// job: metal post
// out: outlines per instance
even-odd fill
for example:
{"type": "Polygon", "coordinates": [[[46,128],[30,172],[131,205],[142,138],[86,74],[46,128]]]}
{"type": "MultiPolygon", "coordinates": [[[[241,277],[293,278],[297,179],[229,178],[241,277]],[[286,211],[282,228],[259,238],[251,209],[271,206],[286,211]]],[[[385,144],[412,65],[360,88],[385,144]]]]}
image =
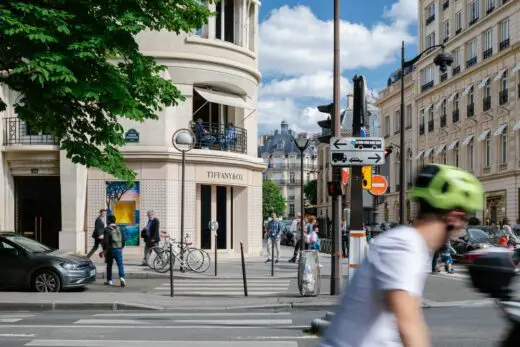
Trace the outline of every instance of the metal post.
{"type": "MultiPolygon", "coordinates": [[[[330,295],[339,295],[341,291],[342,272],[341,265],[341,235],[340,231],[342,199],[341,196],[332,198],[332,245],[330,295]]],[[[340,64],[340,0],[334,0],[334,58],[333,93],[333,98],[334,108],[332,120],[333,136],[337,137],[341,136],[340,111],[340,75],[341,71],[340,64]]],[[[333,181],[341,181],[341,167],[333,168],[333,181]]]]}
{"type": "Polygon", "coordinates": [[[244,243],[240,242],[241,256],[242,268],[243,282],[244,290],[244,294],[247,298],[248,295],[247,282],[246,273],[245,262],[244,253],[243,244],[244,243]]]}
{"type": "Polygon", "coordinates": [[[404,226],[406,217],[405,213],[406,209],[405,197],[406,187],[406,177],[405,172],[406,168],[405,161],[406,150],[405,145],[405,117],[404,94],[404,88],[405,84],[404,80],[405,55],[404,41],[402,42],[401,57],[401,89],[400,122],[400,189],[399,195],[400,213],[400,224],[404,226]]]}
{"type": "Polygon", "coordinates": [[[271,276],[274,276],[274,247],[275,249],[274,244],[276,240],[273,240],[272,238],[271,252],[271,276]]]}
{"type": "Polygon", "coordinates": [[[170,275],[170,296],[173,297],[174,297],[174,288],[173,269],[173,258],[172,243],[170,243],[169,246],[169,262],[170,267],[169,271],[170,275]]]}
{"type": "Polygon", "coordinates": [[[184,198],[185,188],[184,190],[185,182],[185,151],[182,151],[181,176],[181,195],[180,228],[181,245],[180,260],[181,258],[180,265],[180,271],[183,272],[185,271],[183,266],[184,260],[184,204],[185,196],[184,198]]]}
{"type": "Polygon", "coordinates": [[[303,251],[304,247],[304,215],[305,217],[304,210],[304,186],[303,181],[304,177],[303,168],[304,168],[303,153],[305,151],[301,151],[301,155],[300,159],[301,163],[300,167],[301,173],[301,201],[300,199],[301,207],[301,217],[300,224],[301,222],[300,243],[299,247],[300,253],[300,258],[299,258],[301,261],[301,252],[303,251]]]}
{"type": "Polygon", "coordinates": [[[214,240],[215,246],[214,244],[214,249],[215,255],[214,253],[215,262],[215,266],[214,271],[216,277],[217,275],[217,248],[218,250],[217,244],[217,240],[218,234],[217,236],[217,232],[215,229],[215,235],[214,240]]]}

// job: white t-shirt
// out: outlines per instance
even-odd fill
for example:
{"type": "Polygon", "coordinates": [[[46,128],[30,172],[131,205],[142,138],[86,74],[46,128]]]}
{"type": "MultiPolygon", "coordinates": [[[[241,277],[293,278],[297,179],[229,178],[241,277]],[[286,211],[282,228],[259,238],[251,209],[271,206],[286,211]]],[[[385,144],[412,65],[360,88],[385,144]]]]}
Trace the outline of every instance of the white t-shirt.
{"type": "Polygon", "coordinates": [[[336,314],[320,343],[319,347],[397,347],[402,345],[396,324],[394,315],[387,309],[384,300],[384,292],[391,290],[403,290],[416,297],[422,297],[427,273],[426,269],[430,260],[429,250],[423,238],[415,229],[408,226],[402,226],[385,233],[374,239],[362,264],[345,291],[336,310],[336,314]]]}

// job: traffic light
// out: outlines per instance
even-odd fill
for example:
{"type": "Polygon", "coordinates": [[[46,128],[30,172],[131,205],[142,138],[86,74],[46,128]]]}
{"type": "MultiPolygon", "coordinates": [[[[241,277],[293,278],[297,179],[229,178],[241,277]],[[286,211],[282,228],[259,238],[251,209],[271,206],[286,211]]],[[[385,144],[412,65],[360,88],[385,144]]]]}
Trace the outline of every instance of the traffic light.
{"type": "Polygon", "coordinates": [[[387,147],[385,147],[384,150],[384,156],[385,158],[393,152],[393,147],[391,146],[387,147]]]}
{"type": "Polygon", "coordinates": [[[371,190],[372,188],[372,167],[370,166],[363,166],[362,169],[362,188],[365,190],[371,190]]]}
{"type": "Polygon", "coordinates": [[[332,197],[342,196],[344,194],[343,189],[341,182],[335,181],[330,181],[327,183],[328,191],[328,195],[332,197]]]}
{"type": "MultiPolygon", "coordinates": [[[[329,117],[325,120],[318,121],[318,124],[322,130],[322,134],[318,139],[319,142],[329,144],[332,133],[332,121],[334,110],[334,105],[335,104],[331,103],[326,105],[321,105],[317,107],[320,112],[329,114],[329,117]]],[[[343,111],[340,116],[340,124],[342,124],[345,115],[345,111],[343,111]]]]}

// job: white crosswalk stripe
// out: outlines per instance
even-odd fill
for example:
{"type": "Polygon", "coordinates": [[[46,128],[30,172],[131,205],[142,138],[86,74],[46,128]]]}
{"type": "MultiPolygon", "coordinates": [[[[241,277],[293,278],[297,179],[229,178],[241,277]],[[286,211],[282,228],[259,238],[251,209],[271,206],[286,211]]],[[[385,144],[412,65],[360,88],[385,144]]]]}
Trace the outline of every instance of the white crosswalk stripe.
{"type": "MultiPolygon", "coordinates": [[[[205,347],[209,346],[216,347],[264,347],[267,343],[263,341],[149,341],[151,340],[143,341],[103,340],[32,340],[24,346],[43,347],[140,347],[144,346],[149,347],[169,347],[173,346],[192,347],[205,347]]],[[[268,343],[270,347],[297,347],[299,343],[292,341],[271,341],[268,343]]]]}
{"type": "MultiPolygon", "coordinates": [[[[244,291],[243,282],[239,279],[222,279],[218,280],[208,279],[183,279],[174,281],[174,294],[178,296],[244,296],[244,291]]],[[[289,289],[290,283],[289,279],[277,280],[250,280],[247,282],[248,292],[248,296],[270,296],[280,294],[287,293],[289,289]]],[[[160,295],[170,295],[170,283],[168,282],[154,289],[153,292],[160,295]]]]}

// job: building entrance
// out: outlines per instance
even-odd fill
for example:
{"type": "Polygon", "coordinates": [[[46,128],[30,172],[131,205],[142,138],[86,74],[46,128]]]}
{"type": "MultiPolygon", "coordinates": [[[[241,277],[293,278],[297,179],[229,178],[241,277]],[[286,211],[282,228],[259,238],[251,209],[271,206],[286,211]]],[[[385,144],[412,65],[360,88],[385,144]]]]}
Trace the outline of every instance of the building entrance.
{"type": "Polygon", "coordinates": [[[16,232],[42,243],[54,249],[59,249],[59,232],[61,229],[61,197],[60,180],[59,176],[29,177],[17,176],[14,178],[15,184],[16,219],[15,230],[16,232]]]}

